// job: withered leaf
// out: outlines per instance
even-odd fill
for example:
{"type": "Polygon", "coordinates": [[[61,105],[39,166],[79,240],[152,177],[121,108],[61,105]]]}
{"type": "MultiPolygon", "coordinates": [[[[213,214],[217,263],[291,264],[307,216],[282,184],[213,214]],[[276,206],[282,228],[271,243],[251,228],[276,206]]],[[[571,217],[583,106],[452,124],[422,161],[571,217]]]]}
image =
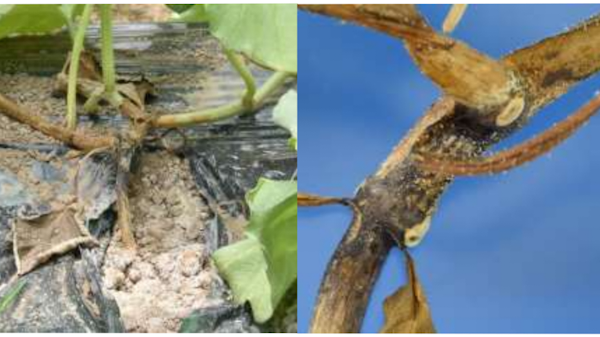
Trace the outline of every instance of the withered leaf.
{"type": "Polygon", "coordinates": [[[24,275],[52,258],[52,257],[66,253],[80,245],[97,245],[96,241],[89,233],[81,221],[76,218],[75,211],[72,207],[64,207],[63,209],[57,210],[37,217],[25,219],[17,219],[13,226],[15,259],[19,275],[24,275]]]}
{"type": "Polygon", "coordinates": [[[436,333],[429,309],[423,289],[418,280],[415,270],[414,262],[406,249],[405,252],[408,283],[386,299],[384,303],[385,323],[380,333],[436,333]]]}

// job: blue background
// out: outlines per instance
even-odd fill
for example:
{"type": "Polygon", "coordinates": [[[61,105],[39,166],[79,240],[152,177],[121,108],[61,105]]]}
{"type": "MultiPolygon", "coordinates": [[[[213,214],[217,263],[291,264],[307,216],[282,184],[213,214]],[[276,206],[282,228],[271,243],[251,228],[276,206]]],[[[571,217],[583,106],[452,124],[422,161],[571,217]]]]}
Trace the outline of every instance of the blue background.
{"type": "MultiPolygon", "coordinates": [[[[413,252],[419,275],[428,296],[435,324],[439,332],[600,332],[600,152],[600,116],[595,119],[547,156],[508,173],[490,177],[457,179],[442,199],[428,236],[413,252]]],[[[353,25],[301,12],[299,16],[300,160],[300,191],[325,195],[350,196],[365,177],[372,173],[395,145],[441,92],[414,66],[400,42],[381,34],[353,25]]],[[[599,5],[471,5],[453,35],[495,58],[559,32],[600,10],[599,5]]],[[[299,330],[307,331],[318,288],[327,263],[350,220],[350,213],[340,206],[321,208],[301,209],[299,216],[299,330]]],[[[528,127],[498,146],[508,147],[526,139],[564,118],[600,90],[600,77],[588,80],[543,110],[528,127]]],[[[382,300],[405,282],[404,267],[401,255],[396,249],[389,257],[370,303],[363,327],[364,332],[377,332],[383,323],[382,300]]],[[[418,6],[436,28],[440,26],[449,7],[445,5],[418,6]]]]}

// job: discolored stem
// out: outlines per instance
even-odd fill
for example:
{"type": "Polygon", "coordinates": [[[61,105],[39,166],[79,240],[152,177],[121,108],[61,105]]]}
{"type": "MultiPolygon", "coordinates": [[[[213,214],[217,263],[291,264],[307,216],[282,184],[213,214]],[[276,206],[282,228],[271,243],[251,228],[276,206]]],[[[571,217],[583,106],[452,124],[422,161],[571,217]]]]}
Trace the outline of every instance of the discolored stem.
{"type": "MultiPolygon", "coordinates": [[[[355,200],[364,217],[359,225],[353,223],[334,253],[322,282],[310,330],[314,332],[359,332],[371,292],[382,264],[392,246],[390,238],[401,239],[403,231],[418,225],[434,212],[438,200],[452,180],[447,175],[429,172],[418,167],[411,157],[412,153],[434,153],[455,158],[477,158],[483,151],[519,129],[543,106],[551,102],[564,93],[573,85],[597,72],[600,67],[600,18],[596,16],[581,25],[561,34],[515,52],[499,61],[500,65],[519,76],[526,101],[519,119],[511,128],[481,127],[477,120],[477,112],[469,111],[461,104],[454,104],[454,99],[446,96],[440,100],[427,112],[415,127],[392,152],[377,171],[361,185],[355,200]]],[[[373,28],[393,36],[399,36],[393,28],[394,21],[372,15],[366,17],[357,10],[358,6],[312,5],[299,5],[299,8],[340,18],[373,28]],[[349,11],[354,17],[341,16],[349,11]]],[[[491,112],[500,114],[502,106],[491,112]]]]}
{"type": "Polygon", "coordinates": [[[413,158],[417,161],[419,168],[429,171],[451,175],[468,175],[466,176],[485,174],[499,173],[521,165],[525,163],[533,160],[546,153],[568,138],[577,130],[587,122],[591,117],[597,113],[600,108],[600,96],[596,96],[589,102],[567,118],[536,137],[512,148],[508,150],[502,151],[494,155],[480,159],[470,160],[454,160],[428,154],[422,155],[415,154],[413,158]]]}
{"type": "Polygon", "coordinates": [[[81,150],[90,151],[99,148],[113,147],[116,143],[116,138],[109,136],[91,136],[78,131],[74,131],[64,127],[58,126],[48,122],[33,112],[29,111],[15,103],[6,97],[0,94],[0,112],[12,119],[29,126],[36,130],[41,132],[46,135],[81,150]]]}

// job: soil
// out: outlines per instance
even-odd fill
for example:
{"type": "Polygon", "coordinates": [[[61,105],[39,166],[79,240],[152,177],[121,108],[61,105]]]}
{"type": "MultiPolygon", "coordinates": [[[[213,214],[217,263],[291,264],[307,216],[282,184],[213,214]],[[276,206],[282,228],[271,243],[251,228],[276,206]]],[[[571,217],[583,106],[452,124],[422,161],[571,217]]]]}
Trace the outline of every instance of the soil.
{"type": "MultiPolygon", "coordinates": [[[[31,111],[47,118],[52,118],[57,119],[65,114],[66,108],[66,103],[64,98],[56,98],[52,97],[52,90],[55,81],[54,77],[45,77],[22,75],[3,75],[0,75],[0,92],[4,95],[31,111]]],[[[0,143],[58,143],[57,141],[38,132],[23,124],[14,121],[0,113],[0,143]]]]}
{"type": "Polygon", "coordinates": [[[105,285],[118,302],[126,329],[131,332],[177,332],[182,319],[190,315],[193,310],[221,303],[223,285],[211,260],[203,232],[210,213],[197,191],[186,160],[164,152],[142,154],[140,173],[131,184],[130,201],[133,228],[138,246],[136,250],[127,250],[121,243],[119,234],[113,236],[103,269],[105,285]]]}
{"type": "MultiPolygon", "coordinates": [[[[163,4],[117,4],[113,6],[113,20],[115,23],[144,22],[160,22],[169,21],[173,12],[163,4]]],[[[95,12],[93,20],[99,22],[99,18],[95,12]]]]}
{"type": "MultiPolygon", "coordinates": [[[[142,153],[139,171],[133,173],[129,191],[132,225],[138,246],[136,250],[128,250],[121,245],[120,234],[117,227],[108,247],[103,268],[104,286],[117,300],[127,332],[177,332],[183,319],[197,309],[221,305],[229,295],[210,258],[210,252],[205,241],[205,227],[212,215],[197,190],[187,160],[163,151],[142,153]]],[[[77,159],[65,160],[46,152],[0,149],[0,169],[14,174],[27,190],[34,191],[44,202],[60,202],[60,198],[71,195],[69,180],[77,159]],[[59,182],[50,183],[41,178],[42,173],[60,175],[59,182]]],[[[52,92],[55,78],[20,75],[0,75],[0,92],[39,115],[56,123],[61,123],[66,109],[64,97],[53,97],[52,92]]],[[[0,144],[59,144],[56,141],[0,114],[0,144]]],[[[112,114],[108,109],[103,109],[100,114],[112,114]]]]}
{"type": "MultiPolygon", "coordinates": [[[[105,290],[113,295],[118,303],[126,330],[132,332],[178,332],[182,320],[198,309],[222,305],[230,296],[210,258],[209,244],[205,242],[209,223],[213,215],[200,196],[190,171],[188,161],[166,152],[142,152],[138,171],[132,173],[129,192],[132,227],[137,243],[137,250],[129,250],[121,245],[118,227],[108,245],[102,270],[105,290]]],[[[238,98],[244,84],[231,69],[223,67],[227,64],[221,53],[208,52],[199,55],[208,72],[181,72],[151,81],[162,88],[161,97],[169,97],[148,106],[148,111],[158,113],[182,111],[191,107],[198,109],[224,104],[238,98]]],[[[44,152],[31,151],[27,152],[0,148],[0,169],[13,173],[26,187],[41,195],[45,202],[68,195],[70,172],[76,160],[63,160],[44,152]],[[60,183],[50,184],[39,178],[40,173],[61,175],[60,183]]],[[[65,98],[53,96],[54,77],[0,74],[0,92],[26,108],[55,123],[63,123],[66,109],[65,98]]],[[[15,122],[0,114],[0,145],[31,144],[59,144],[58,142],[22,124],[15,122]]],[[[117,114],[112,108],[103,108],[99,115],[117,114]]],[[[155,17],[147,20],[135,18],[130,21],[162,21],[155,17]]],[[[124,6],[132,7],[137,5],[116,5],[116,11],[124,10],[124,6]]],[[[98,131],[108,128],[107,123],[93,128],[98,131]]],[[[80,128],[89,127],[89,123],[79,121],[80,128]]]]}

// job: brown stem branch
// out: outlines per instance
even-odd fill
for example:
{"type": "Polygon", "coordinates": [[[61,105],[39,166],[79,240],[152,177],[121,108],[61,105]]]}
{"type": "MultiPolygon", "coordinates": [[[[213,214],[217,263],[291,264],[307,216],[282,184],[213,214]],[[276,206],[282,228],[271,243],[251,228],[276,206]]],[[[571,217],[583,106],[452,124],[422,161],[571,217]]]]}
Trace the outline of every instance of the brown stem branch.
{"type": "MultiPolygon", "coordinates": [[[[411,158],[411,153],[436,153],[455,158],[471,158],[480,156],[483,151],[519,129],[543,106],[551,102],[564,93],[573,85],[597,72],[600,68],[600,19],[595,17],[564,33],[542,41],[530,47],[517,51],[501,60],[504,66],[518,74],[523,86],[521,91],[525,102],[517,123],[510,128],[484,127],[466,115],[464,106],[451,103],[452,99],[447,96],[440,101],[426,114],[415,128],[392,152],[377,172],[362,184],[354,200],[364,217],[360,223],[354,222],[337,248],[322,282],[311,328],[311,332],[359,332],[371,291],[382,264],[392,246],[392,237],[402,242],[404,232],[420,224],[435,211],[436,203],[452,180],[446,175],[422,170],[411,158]]],[[[301,9],[317,11],[316,7],[300,6],[301,9]]]]}
{"type": "Polygon", "coordinates": [[[300,4],[297,8],[307,11],[318,14],[336,18],[370,28],[395,37],[409,40],[433,43],[442,46],[448,46],[452,44],[452,40],[440,35],[436,34],[423,17],[419,14],[414,5],[409,4],[397,5],[304,5],[300,4]]]}
{"type": "MultiPolygon", "coordinates": [[[[298,8],[356,23],[385,33],[403,39],[410,54],[421,70],[447,94],[460,103],[473,109],[471,113],[478,114],[482,124],[497,124],[496,116],[502,114],[508,103],[516,99],[517,103],[524,101],[518,74],[513,71],[502,63],[463,43],[433,30],[413,5],[300,5],[298,8]]],[[[520,104],[521,110],[512,109],[512,116],[519,116],[524,104],[520,104]]],[[[519,107],[518,103],[507,107],[519,107]]],[[[508,121],[513,122],[516,118],[508,121]]]]}
{"type": "Polygon", "coordinates": [[[73,131],[63,127],[50,123],[35,113],[24,108],[0,93],[0,112],[12,119],[18,122],[25,124],[38,131],[46,135],[83,151],[90,151],[99,148],[113,147],[116,143],[116,138],[109,136],[94,136],[88,135],[80,131],[73,131]]]}
{"type": "Polygon", "coordinates": [[[579,110],[541,134],[527,141],[508,150],[502,151],[494,155],[478,160],[454,160],[426,154],[415,154],[413,157],[421,169],[438,173],[452,175],[477,175],[484,174],[499,173],[521,165],[525,163],[533,160],[546,153],[561,143],[568,138],[578,129],[586,123],[591,117],[597,113],[600,106],[600,96],[596,96],[579,110]]]}
{"type": "Polygon", "coordinates": [[[297,197],[298,206],[310,207],[315,206],[320,206],[334,204],[343,204],[347,203],[346,199],[342,198],[330,197],[325,197],[309,194],[298,192],[297,197]]]}

